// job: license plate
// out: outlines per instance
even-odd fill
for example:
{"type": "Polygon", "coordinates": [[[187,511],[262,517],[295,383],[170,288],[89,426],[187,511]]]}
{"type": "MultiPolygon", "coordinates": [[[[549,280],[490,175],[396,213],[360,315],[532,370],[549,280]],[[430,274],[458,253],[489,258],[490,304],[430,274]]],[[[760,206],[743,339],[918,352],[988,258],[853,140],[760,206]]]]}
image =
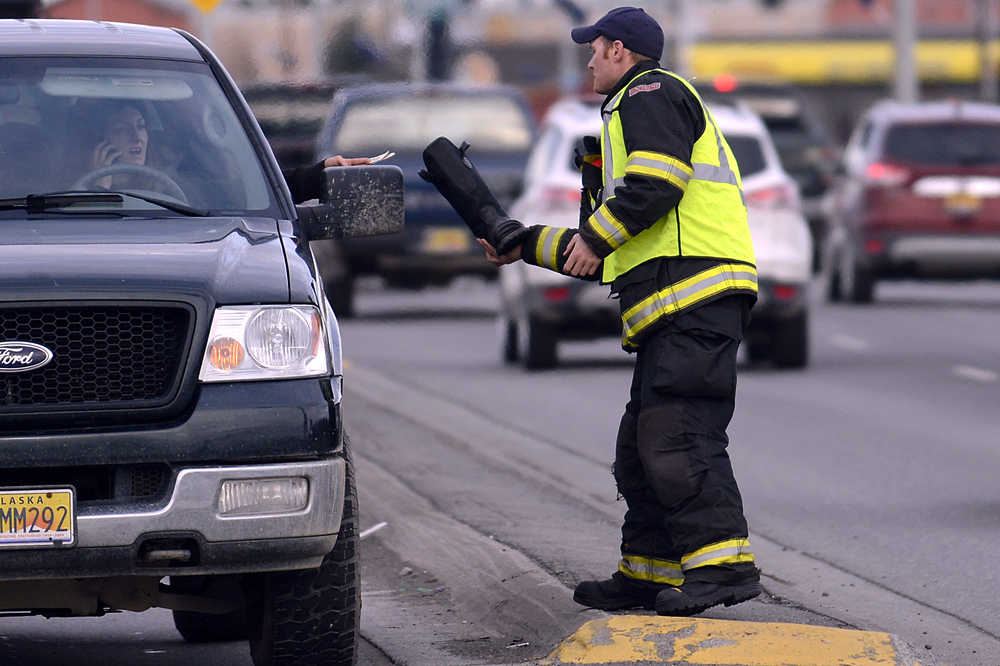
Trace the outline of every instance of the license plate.
{"type": "Polygon", "coordinates": [[[950,213],[956,215],[970,215],[978,211],[983,203],[979,197],[966,194],[956,194],[946,198],[944,202],[945,209],[950,213]]]}
{"type": "Polygon", "coordinates": [[[461,253],[467,251],[471,246],[471,238],[468,231],[458,228],[430,228],[425,231],[422,241],[422,248],[426,253],[438,254],[461,253]]]}
{"type": "Polygon", "coordinates": [[[72,488],[0,490],[0,548],[22,548],[60,546],[69,546],[75,544],[75,511],[74,492],[72,488]]]}

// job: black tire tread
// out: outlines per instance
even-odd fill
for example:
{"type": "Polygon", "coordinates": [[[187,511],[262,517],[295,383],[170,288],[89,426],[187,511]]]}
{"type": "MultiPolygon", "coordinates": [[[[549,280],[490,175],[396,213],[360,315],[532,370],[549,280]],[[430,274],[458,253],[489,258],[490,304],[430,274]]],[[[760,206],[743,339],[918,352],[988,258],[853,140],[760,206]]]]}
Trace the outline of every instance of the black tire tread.
{"type": "Polygon", "coordinates": [[[251,652],[256,666],[288,666],[306,664],[352,665],[356,663],[361,602],[360,587],[359,545],[357,527],[357,498],[352,462],[349,455],[347,461],[345,497],[341,527],[335,547],[324,559],[320,568],[315,570],[280,572],[267,575],[262,612],[270,612],[270,623],[264,622],[264,634],[251,640],[251,652]]]}

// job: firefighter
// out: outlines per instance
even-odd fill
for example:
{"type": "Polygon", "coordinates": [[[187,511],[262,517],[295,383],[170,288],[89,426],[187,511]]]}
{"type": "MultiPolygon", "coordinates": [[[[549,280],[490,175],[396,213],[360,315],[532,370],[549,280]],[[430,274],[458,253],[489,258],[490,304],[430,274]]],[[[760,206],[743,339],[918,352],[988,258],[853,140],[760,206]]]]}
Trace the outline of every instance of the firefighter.
{"type": "Polygon", "coordinates": [[[607,611],[644,607],[665,615],[692,615],[719,604],[732,605],[758,596],[760,587],[740,495],[727,452],[727,428],[734,410],[737,350],[756,298],[757,278],[739,172],[732,151],[690,83],[659,66],[664,41],[661,27],[641,9],[621,6],[591,25],[572,30],[573,41],[590,46],[594,91],[607,95],[601,109],[603,124],[601,139],[592,138],[579,158],[584,183],[579,229],[526,226],[505,216],[480,181],[455,176],[464,164],[478,177],[461,148],[452,160],[442,144],[431,144],[425,152],[426,173],[470,225],[491,262],[499,266],[519,260],[583,279],[601,279],[620,300],[623,349],[637,354],[631,388],[617,438],[613,477],[626,503],[618,568],[609,579],[579,582],[573,594],[577,603],[607,611]]]}

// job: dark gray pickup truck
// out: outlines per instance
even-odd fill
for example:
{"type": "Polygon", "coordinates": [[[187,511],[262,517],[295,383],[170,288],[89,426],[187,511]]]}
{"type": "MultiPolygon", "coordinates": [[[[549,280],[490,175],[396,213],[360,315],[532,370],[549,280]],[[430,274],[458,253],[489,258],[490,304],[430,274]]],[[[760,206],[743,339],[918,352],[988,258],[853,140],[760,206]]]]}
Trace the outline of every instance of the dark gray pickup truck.
{"type": "Polygon", "coordinates": [[[397,232],[403,227],[402,172],[394,165],[327,169],[315,204],[297,206],[246,102],[216,57],[200,41],[181,31],[111,23],[28,20],[0,22],[0,456],[0,615],[92,616],[114,611],[170,607],[178,630],[189,641],[248,639],[255,664],[355,663],[359,612],[356,491],[341,416],[342,368],[339,331],[309,247],[309,240],[397,232]]]}

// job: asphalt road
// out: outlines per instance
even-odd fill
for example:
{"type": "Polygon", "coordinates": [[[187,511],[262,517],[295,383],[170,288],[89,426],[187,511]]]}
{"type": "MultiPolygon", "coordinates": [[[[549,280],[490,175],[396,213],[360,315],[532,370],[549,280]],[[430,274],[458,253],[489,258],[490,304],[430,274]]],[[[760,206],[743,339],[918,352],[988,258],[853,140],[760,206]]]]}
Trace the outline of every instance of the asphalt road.
{"type": "MultiPolygon", "coordinates": [[[[611,340],[563,345],[559,369],[533,373],[500,364],[496,338],[494,286],[472,280],[444,289],[415,292],[384,291],[377,283],[366,284],[358,300],[358,318],[342,323],[346,362],[345,407],[358,467],[361,504],[364,610],[362,664],[519,664],[542,658],[585,621],[604,615],[573,604],[570,589],[579,579],[608,576],[617,561],[617,532],[623,504],[616,500],[610,465],[616,428],[628,387],[632,360],[611,340]]],[[[742,364],[731,450],[768,594],[752,602],[704,614],[713,618],[800,623],[890,631],[917,650],[922,663],[998,666],[1000,654],[996,553],[1000,550],[1000,412],[1000,341],[1000,284],[980,283],[953,285],[911,283],[879,287],[878,302],[868,308],[815,303],[812,332],[813,362],[803,371],[785,372],[742,364]]],[[[52,665],[97,662],[108,665],[248,664],[245,645],[186,646],[174,630],[167,610],[90,619],[7,618],[0,621],[0,664],[52,665]]]]}
{"type": "MultiPolygon", "coordinates": [[[[765,366],[742,365],[731,451],[758,551],[765,545],[777,554],[761,558],[767,589],[795,599],[795,608],[772,599],[712,613],[714,617],[811,622],[891,631],[931,658],[954,664],[1000,664],[1000,616],[996,612],[1000,587],[995,559],[1000,543],[1000,413],[1000,345],[994,332],[1000,324],[1000,284],[913,283],[880,285],[877,304],[870,307],[830,305],[814,299],[811,366],[803,371],[778,371],[765,366]],[[781,552],[796,552],[808,561],[796,563],[782,559],[781,552]]],[[[519,551],[568,589],[579,579],[610,574],[615,562],[617,521],[624,507],[615,501],[609,469],[617,423],[627,392],[631,361],[612,340],[562,345],[560,369],[534,373],[500,365],[496,338],[493,287],[469,281],[452,288],[411,294],[370,289],[359,301],[359,318],[343,323],[349,415],[363,472],[374,467],[407,485],[412,492],[464,526],[519,551]],[[492,440],[505,430],[529,442],[524,450],[492,440]],[[436,418],[426,409],[457,408],[436,418]]],[[[373,497],[379,515],[365,514],[364,494],[361,505],[366,524],[389,523],[370,538],[388,542],[400,519],[373,497]]],[[[368,637],[384,642],[399,663],[423,663],[373,627],[368,637]]],[[[483,664],[504,657],[496,637],[494,649],[478,652],[483,664]]],[[[574,609],[571,600],[560,617],[571,626],[574,609]]],[[[504,635],[512,645],[525,642],[515,631],[504,635]]]]}

